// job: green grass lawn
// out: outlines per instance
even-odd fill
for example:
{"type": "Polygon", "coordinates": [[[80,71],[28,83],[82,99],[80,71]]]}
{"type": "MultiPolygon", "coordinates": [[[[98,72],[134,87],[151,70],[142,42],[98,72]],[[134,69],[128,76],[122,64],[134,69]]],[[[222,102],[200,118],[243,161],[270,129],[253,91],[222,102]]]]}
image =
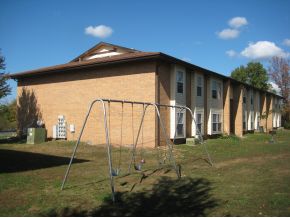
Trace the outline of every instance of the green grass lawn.
{"type": "MultiPolygon", "coordinates": [[[[275,137],[275,143],[269,143],[270,135],[262,134],[248,134],[242,139],[232,137],[224,139],[210,139],[205,142],[214,163],[212,168],[205,160],[206,156],[200,145],[196,146],[182,145],[175,146],[174,154],[177,163],[181,165],[182,178],[178,180],[174,171],[168,165],[158,169],[156,150],[145,150],[144,154],[146,162],[143,173],[135,172],[127,176],[130,153],[128,149],[123,149],[121,155],[121,175],[115,178],[117,203],[112,204],[108,177],[108,170],[106,154],[106,148],[82,144],[79,148],[66,185],[64,191],[59,190],[73,147],[73,142],[52,141],[37,145],[29,145],[22,143],[16,143],[0,144],[0,216],[63,216],[72,215],[111,216],[115,215],[124,216],[255,216],[290,216],[290,131],[285,130],[278,133],[275,137]]],[[[116,147],[113,152],[113,165],[118,166],[119,151],[116,147]]],[[[141,158],[138,152],[137,161],[141,158]]]]}

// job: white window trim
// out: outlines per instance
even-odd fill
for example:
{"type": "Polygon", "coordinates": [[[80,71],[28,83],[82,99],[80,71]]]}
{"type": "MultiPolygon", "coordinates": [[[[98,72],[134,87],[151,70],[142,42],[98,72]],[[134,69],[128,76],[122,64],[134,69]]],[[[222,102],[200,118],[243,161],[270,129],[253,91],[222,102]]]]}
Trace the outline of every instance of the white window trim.
{"type": "Polygon", "coordinates": [[[199,130],[202,135],[203,133],[203,124],[204,126],[203,121],[203,113],[200,111],[196,112],[196,114],[195,118],[196,124],[195,135],[198,135],[199,132],[197,130],[197,126],[200,124],[201,125],[200,130],[199,130]],[[200,115],[200,122],[198,122],[198,115],[200,115]]]}
{"type": "Polygon", "coordinates": [[[175,117],[175,124],[176,122],[175,129],[175,138],[177,139],[181,138],[185,138],[185,133],[186,135],[185,131],[186,131],[185,127],[186,125],[185,118],[186,114],[184,110],[181,112],[176,110],[175,117]],[[179,124],[183,124],[183,135],[177,135],[177,125],[179,124]],[[183,114],[183,116],[182,123],[178,123],[178,115],[179,113],[183,114]]]}
{"type": "Polygon", "coordinates": [[[222,97],[222,83],[220,81],[216,80],[213,79],[211,83],[211,98],[214,100],[220,100],[222,97]],[[216,98],[213,98],[212,93],[214,91],[216,91],[216,98]],[[214,87],[214,85],[215,83],[216,84],[215,86],[217,87],[214,87]]]}
{"type": "MultiPolygon", "coordinates": [[[[222,118],[221,113],[217,112],[213,112],[211,115],[211,126],[212,134],[218,134],[222,133],[222,118]],[[213,124],[220,124],[220,130],[218,130],[214,131],[213,128],[213,124]],[[218,122],[214,122],[213,116],[216,115],[218,118],[218,122]]],[[[218,125],[217,126],[218,128],[218,125]]]]}
{"type": "Polygon", "coordinates": [[[197,78],[196,87],[194,87],[196,90],[196,97],[200,97],[199,98],[203,97],[203,80],[202,76],[198,75],[197,78]],[[201,95],[199,96],[197,91],[198,89],[199,86],[201,89],[201,95]],[[200,80],[200,85],[199,82],[199,78],[200,80]]]}
{"type": "Polygon", "coordinates": [[[181,70],[177,70],[176,73],[176,94],[180,95],[184,95],[185,91],[185,72],[181,70]],[[182,93],[179,93],[178,90],[178,83],[182,83],[182,89],[183,89],[182,93]],[[182,75],[182,81],[178,81],[178,74],[181,73],[182,75]]]}

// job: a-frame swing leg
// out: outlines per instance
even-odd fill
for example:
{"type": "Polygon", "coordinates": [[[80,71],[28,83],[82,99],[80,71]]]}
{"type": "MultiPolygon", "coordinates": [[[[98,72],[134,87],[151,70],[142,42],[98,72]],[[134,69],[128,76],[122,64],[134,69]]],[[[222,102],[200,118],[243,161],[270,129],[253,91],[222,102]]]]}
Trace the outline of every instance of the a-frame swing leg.
{"type": "Polygon", "coordinates": [[[212,167],[213,165],[213,163],[209,153],[203,139],[202,135],[197,126],[197,124],[192,111],[190,108],[186,107],[183,108],[189,111],[192,118],[193,123],[194,122],[196,130],[198,135],[203,148],[204,153],[206,154],[209,162],[212,167]]]}
{"type": "Polygon", "coordinates": [[[112,199],[114,203],[115,201],[115,196],[114,183],[114,179],[112,174],[112,170],[111,151],[111,146],[109,136],[109,130],[107,124],[107,117],[105,104],[103,100],[102,99],[98,99],[94,101],[93,101],[90,106],[88,112],[86,116],[77,142],[74,148],[69,164],[67,169],[62,183],[61,189],[62,191],[64,187],[70,171],[71,166],[77,150],[79,144],[85,127],[92,108],[95,103],[97,102],[101,102],[102,104],[103,111],[104,115],[104,124],[106,136],[107,152],[108,157],[109,173],[110,183],[112,195],[112,199]]]}
{"type": "Polygon", "coordinates": [[[173,146],[170,141],[169,137],[167,136],[165,128],[163,122],[161,118],[159,109],[157,105],[155,103],[154,105],[155,109],[157,113],[158,118],[159,120],[163,135],[164,135],[166,142],[167,145],[169,150],[169,159],[172,164],[173,167],[176,172],[178,178],[180,178],[180,176],[181,176],[178,168],[177,167],[175,159],[173,155],[173,146]]]}

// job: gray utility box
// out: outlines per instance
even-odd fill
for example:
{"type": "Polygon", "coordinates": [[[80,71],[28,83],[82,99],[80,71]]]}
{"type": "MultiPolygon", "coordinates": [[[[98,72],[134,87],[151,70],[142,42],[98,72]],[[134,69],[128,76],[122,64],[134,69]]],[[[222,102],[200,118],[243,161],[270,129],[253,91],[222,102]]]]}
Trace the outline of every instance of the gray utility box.
{"type": "Polygon", "coordinates": [[[28,128],[27,137],[27,144],[36,144],[45,142],[46,138],[46,129],[44,128],[28,128]]]}

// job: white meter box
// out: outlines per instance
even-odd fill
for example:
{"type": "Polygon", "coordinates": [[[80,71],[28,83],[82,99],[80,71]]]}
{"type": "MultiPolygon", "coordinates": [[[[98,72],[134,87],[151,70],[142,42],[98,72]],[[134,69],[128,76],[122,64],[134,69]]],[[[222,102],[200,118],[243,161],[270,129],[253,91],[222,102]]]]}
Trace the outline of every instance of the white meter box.
{"type": "Polygon", "coordinates": [[[67,138],[66,131],[66,121],[64,116],[63,115],[59,115],[58,118],[58,124],[56,126],[56,132],[57,138],[62,139],[63,139],[67,138]]]}

